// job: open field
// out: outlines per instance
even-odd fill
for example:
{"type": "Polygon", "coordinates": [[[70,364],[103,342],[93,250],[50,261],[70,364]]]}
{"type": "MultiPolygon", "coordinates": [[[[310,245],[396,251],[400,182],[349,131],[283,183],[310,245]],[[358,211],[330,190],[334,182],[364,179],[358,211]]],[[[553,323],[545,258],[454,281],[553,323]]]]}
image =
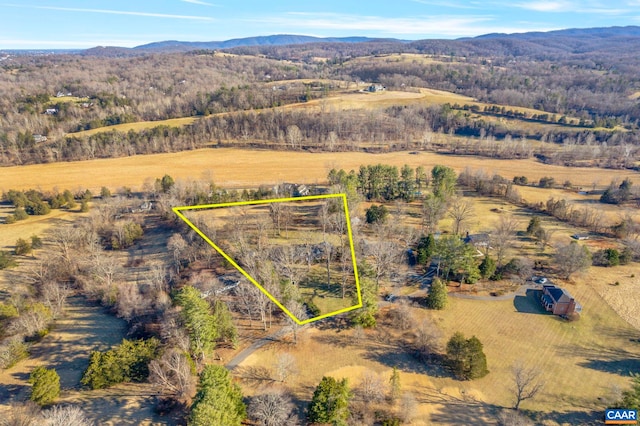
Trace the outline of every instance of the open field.
{"type": "MultiPolygon", "coordinates": [[[[41,236],[45,232],[52,227],[73,222],[78,217],[87,215],[76,211],[72,211],[60,209],[56,209],[51,211],[48,215],[40,216],[29,216],[28,219],[9,224],[0,223],[0,250],[6,250],[13,249],[15,243],[18,238],[27,239],[33,235],[41,236]]],[[[0,209],[0,221],[4,221],[4,217],[13,213],[14,209],[2,206],[0,209]]]]}
{"type": "Polygon", "coordinates": [[[153,411],[153,402],[155,393],[150,385],[122,385],[102,391],[92,391],[80,390],[80,381],[83,371],[88,366],[90,352],[94,350],[106,350],[119,343],[126,333],[126,326],[125,322],[104,311],[101,307],[93,306],[81,297],[72,297],[64,317],[57,321],[54,330],[31,348],[31,356],[10,369],[0,372],[0,412],[4,412],[11,401],[22,401],[28,398],[30,386],[26,384],[26,380],[33,369],[38,366],[56,369],[60,377],[61,391],[60,402],[79,405],[85,412],[87,416],[98,424],[111,425],[167,424],[167,420],[158,417],[153,411]]]}
{"type": "Polygon", "coordinates": [[[98,133],[102,133],[112,131],[127,132],[131,130],[138,131],[149,129],[159,126],[179,127],[192,124],[201,117],[183,117],[185,118],[180,118],[156,121],[148,121],[120,124],[111,126],[101,127],[89,130],[71,133],[69,133],[65,136],[87,137],[98,133]]]}
{"type": "Polygon", "coordinates": [[[400,166],[407,164],[413,167],[421,165],[428,169],[437,164],[449,166],[460,172],[467,167],[492,173],[497,173],[508,179],[525,174],[533,182],[545,176],[553,176],[558,183],[569,179],[575,187],[590,187],[595,180],[599,189],[606,187],[612,179],[631,179],[636,185],[640,185],[640,176],[632,171],[591,168],[570,168],[553,165],[542,164],[534,160],[503,160],[465,156],[454,156],[423,152],[413,155],[406,151],[378,154],[372,154],[359,152],[319,153],[255,150],[228,148],[213,148],[174,153],[72,162],[18,166],[2,168],[0,176],[0,190],[38,188],[42,190],[50,190],[56,187],[63,189],[87,188],[96,193],[103,185],[114,190],[126,186],[139,190],[147,180],[169,174],[174,178],[191,180],[212,179],[218,186],[233,187],[254,187],[285,182],[302,182],[311,184],[325,182],[330,168],[357,169],[361,165],[382,163],[400,166]]]}
{"type": "MultiPolygon", "coordinates": [[[[271,346],[256,353],[240,366],[272,368],[279,353],[290,352],[295,356],[300,367],[298,373],[288,384],[304,406],[322,375],[349,378],[352,387],[356,386],[367,369],[389,376],[391,367],[396,366],[401,370],[402,391],[413,391],[420,403],[420,417],[411,424],[494,424],[493,415],[499,407],[510,407],[513,401],[509,390],[512,364],[519,360],[540,367],[547,385],[537,399],[524,402],[522,408],[543,412],[535,423],[575,425],[598,420],[606,404],[598,399],[610,397],[612,388],[629,386],[628,371],[638,368],[640,361],[640,346],[633,340],[638,333],[621,319],[589,284],[582,282],[568,288],[584,306],[584,315],[578,322],[568,322],[543,312],[532,294],[520,295],[513,300],[501,301],[481,301],[452,298],[449,308],[438,312],[414,309],[414,315],[429,319],[437,324],[447,339],[454,331],[462,331],[467,336],[475,335],[483,342],[490,372],[485,378],[469,382],[460,382],[436,373],[438,369],[419,362],[407,354],[398,344],[399,333],[384,326],[367,333],[367,339],[361,343],[355,343],[349,331],[311,329],[299,345],[271,346]],[[312,354],[328,354],[321,357],[312,354]]],[[[252,394],[257,386],[244,386],[245,393],[252,394]]]]}
{"type": "MultiPolygon", "coordinates": [[[[335,86],[328,98],[316,99],[308,102],[294,103],[283,106],[256,110],[257,114],[264,110],[295,108],[309,109],[328,108],[339,110],[363,110],[384,108],[394,106],[445,104],[478,106],[482,109],[496,106],[526,114],[530,116],[549,113],[542,110],[506,105],[499,105],[480,102],[470,97],[446,91],[427,88],[418,88],[407,91],[398,91],[386,90],[382,92],[372,93],[361,91],[367,88],[363,85],[360,90],[353,90],[354,84],[348,81],[321,79],[304,79],[300,80],[281,80],[268,83],[275,88],[281,84],[306,84],[318,82],[335,86]]],[[[202,117],[185,117],[165,120],[136,122],[103,127],[67,134],[67,136],[85,137],[114,130],[122,132],[139,131],[162,125],[179,127],[191,124],[202,117]]],[[[524,129],[530,131],[545,132],[566,128],[567,126],[556,123],[534,122],[512,118],[495,116],[475,113],[472,118],[498,123],[509,129],[524,129]]],[[[80,102],[81,98],[52,98],[62,99],[66,102],[80,102]]],[[[579,123],[579,119],[568,117],[567,122],[575,126],[579,123]]],[[[241,113],[244,111],[219,113],[223,115],[241,113]]],[[[586,128],[571,127],[575,130],[586,130],[586,128]]]]}

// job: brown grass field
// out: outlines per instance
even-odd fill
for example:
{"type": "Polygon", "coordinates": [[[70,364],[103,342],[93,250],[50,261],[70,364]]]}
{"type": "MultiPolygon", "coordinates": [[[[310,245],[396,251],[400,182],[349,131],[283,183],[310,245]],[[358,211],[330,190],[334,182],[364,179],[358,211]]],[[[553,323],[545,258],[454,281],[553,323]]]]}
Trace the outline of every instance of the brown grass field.
{"type": "MultiPolygon", "coordinates": [[[[280,107],[262,109],[256,112],[274,109],[302,108],[306,109],[329,108],[340,111],[345,110],[377,109],[399,105],[431,104],[474,105],[483,108],[497,105],[480,102],[470,97],[446,91],[425,88],[415,89],[411,91],[387,91],[375,93],[362,92],[365,87],[353,90],[354,84],[349,81],[309,79],[300,80],[285,80],[270,82],[269,85],[321,82],[336,86],[329,97],[301,103],[295,103],[280,107]]],[[[138,131],[162,125],[179,127],[191,124],[201,117],[185,117],[158,121],[146,121],[109,126],[67,134],[71,136],[85,137],[114,130],[122,132],[127,132],[131,130],[138,131]]],[[[559,129],[566,127],[560,124],[537,122],[530,122],[514,118],[496,117],[489,115],[472,114],[472,118],[499,123],[508,128],[521,129],[542,132],[559,129]]],[[[528,108],[504,105],[507,110],[517,111],[530,115],[545,114],[545,111],[528,108]]],[[[79,102],[81,98],[52,98],[62,99],[66,102],[79,102]]],[[[576,118],[568,117],[568,123],[575,125],[580,121],[576,118]]],[[[242,112],[218,113],[218,115],[234,114],[242,112]]]]}
{"type": "Polygon", "coordinates": [[[213,179],[217,185],[228,187],[256,187],[261,184],[268,185],[284,182],[302,182],[311,184],[325,182],[330,168],[342,168],[346,170],[357,170],[362,165],[382,163],[400,166],[407,164],[413,167],[421,165],[428,170],[436,164],[446,165],[461,173],[466,167],[476,170],[483,170],[490,174],[497,173],[508,179],[525,174],[533,182],[545,176],[553,176],[557,182],[571,181],[575,187],[590,187],[595,180],[599,189],[607,186],[612,179],[622,180],[629,177],[636,185],[640,184],[640,177],[632,171],[591,168],[572,168],[542,164],[534,160],[501,160],[468,156],[454,156],[423,152],[413,156],[406,151],[378,154],[372,154],[359,152],[319,153],[256,150],[229,148],[210,148],[183,152],[108,159],[8,167],[2,169],[0,176],[0,191],[35,188],[39,190],[88,188],[95,193],[103,186],[116,190],[124,186],[139,190],[147,180],[157,178],[169,173],[173,178],[189,180],[213,179]]]}
{"type": "Polygon", "coordinates": [[[183,117],[185,118],[180,118],[156,121],[147,121],[121,124],[110,126],[96,128],[94,129],[70,133],[67,136],[87,137],[99,133],[109,132],[110,131],[127,132],[131,130],[138,131],[155,127],[160,126],[180,127],[194,123],[200,117],[183,117]]]}
{"type": "Polygon", "coordinates": [[[30,386],[26,384],[26,379],[35,367],[44,365],[48,368],[55,368],[60,376],[61,389],[60,402],[79,405],[90,419],[98,424],[109,425],[152,425],[167,424],[165,419],[160,418],[153,412],[153,404],[155,393],[148,385],[120,385],[106,390],[94,391],[79,391],[81,376],[89,361],[89,353],[94,350],[106,350],[119,343],[126,333],[126,323],[110,314],[100,307],[91,305],[80,297],[75,297],[70,300],[65,317],[57,321],[55,329],[31,348],[31,356],[10,369],[0,372],[0,413],[7,411],[10,401],[22,401],[28,397],[30,386]]]}
{"type": "MultiPolygon", "coordinates": [[[[397,366],[401,371],[402,390],[414,392],[420,404],[420,416],[412,424],[416,425],[439,424],[496,424],[492,414],[501,407],[510,407],[513,401],[509,390],[512,364],[519,360],[540,367],[547,385],[537,399],[523,403],[522,408],[542,412],[535,424],[558,425],[575,425],[598,420],[606,404],[598,399],[609,397],[612,388],[629,386],[628,370],[638,367],[640,348],[633,339],[638,333],[617,315],[588,283],[569,285],[569,290],[584,306],[584,315],[578,322],[568,322],[543,313],[531,296],[519,296],[509,301],[480,301],[451,298],[450,307],[437,313],[415,308],[414,315],[435,321],[447,339],[454,331],[462,331],[467,336],[475,335],[483,342],[490,372],[485,378],[469,382],[462,382],[429,373],[428,368],[407,354],[398,345],[398,333],[386,327],[367,332],[367,339],[361,343],[353,342],[350,331],[311,329],[299,345],[270,346],[252,355],[240,366],[272,368],[279,353],[290,352],[298,359],[299,373],[287,384],[304,405],[309,399],[313,389],[322,376],[348,377],[352,386],[357,386],[366,368],[388,376],[392,367],[397,366]],[[314,356],[321,352],[327,356],[314,356]]],[[[256,385],[242,386],[247,394],[255,393],[256,385]]]]}

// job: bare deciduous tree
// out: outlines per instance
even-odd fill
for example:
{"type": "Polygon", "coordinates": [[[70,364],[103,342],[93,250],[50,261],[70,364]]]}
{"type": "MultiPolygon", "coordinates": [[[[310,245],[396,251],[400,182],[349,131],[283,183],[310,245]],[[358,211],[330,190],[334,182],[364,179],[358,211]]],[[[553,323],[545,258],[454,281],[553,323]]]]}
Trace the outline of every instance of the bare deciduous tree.
{"type": "Polygon", "coordinates": [[[372,402],[377,403],[383,401],[388,391],[387,388],[387,381],[383,379],[380,375],[372,371],[368,370],[364,374],[359,389],[363,400],[366,404],[372,402]]]}
{"type": "Polygon", "coordinates": [[[409,392],[405,392],[402,396],[400,400],[400,416],[402,421],[406,423],[410,423],[417,415],[418,403],[414,395],[409,392]]]}
{"type": "Polygon", "coordinates": [[[71,405],[61,406],[63,405],[55,405],[49,409],[42,412],[42,418],[43,416],[45,426],[92,426],[94,423],[87,418],[84,412],[80,407],[71,405]]]}
{"type": "Polygon", "coordinates": [[[68,285],[52,281],[48,281],[43,283],[40,289],[44,305],[49,308],[54,319],[60,317],[63,313],[69,291],[68,285]]]}
{"type": "Polygon", "coordinates": [[[297,373],[297,365],[296,358],[290,353],[284,352],[279,354],[276,360],[274,367],[274,380],[281,382],[286,382],[288,378],[297,373]]]}
{"type": "Polygon", "coordinates": [[[280,426],[286,424],[291,424],[295,423],[291,417],[294,407],[290,397],[285,394],[282,390],[276,389],[270,389],[265,392],[258,395],[252,398],[248,408],[248,413],[249,417],[255,420],[260,426],[280,426]]]}
{"type": "Polygon", "coordinates": [[[160,386],[162,394],[174,398],[186,403],[195,390],[196,379],[192,374],[191,367],[183,352],[174,349],[170,349],[164,353],[160,359],[154,360],[149,363],[149,380],[154,383],[160,386]]]}
{"type": "Polygon", "coordinates": [[[437,230],[438,224],[445,214],[447,209],[446,203],[442,198],[433,196],[427,196],[422,205],[422,223],[423,231],[427,234],[434,234],[437,230]]]}
{"type": "Polygon", "coordinates": [[[503,266],[505,256],[507,251],[512,247],[519,224],[513,215],[502,215],[498,221],[491,236],[491,245],[495,251],[497,267],[503,266]]]}
{"type": "Polygon", "coordinates": [[[427,320],[423,320],[420,324],[414,324],[415,334],[415,347],[422,357],[427,358],[441,350],[442,342],[442,333],[435,324],[427,320]]]}
{"type": "Polygon", "coordinates": [[[459,235],[461,230],[462,225],[466,223],[472,216],[474,212],[473,204],[468,200],[461,197],[454,199],[451,204],[449,209],[448,214],[454,221],[453,227],[453,231],[455,235],[459,235]]]}
{"type": "Polygon", "coordinates": [[[512,389],[516,400],[514,404],[514,409],[519,411],[520,404],[525,400],[534,398],[542,389],[544,385],[544,382],[541,377],[541,372],[538,368],[534,367],[527,368],[522,362],[518,362],[512,367],[513,379],[513,385],[512,389]]]}

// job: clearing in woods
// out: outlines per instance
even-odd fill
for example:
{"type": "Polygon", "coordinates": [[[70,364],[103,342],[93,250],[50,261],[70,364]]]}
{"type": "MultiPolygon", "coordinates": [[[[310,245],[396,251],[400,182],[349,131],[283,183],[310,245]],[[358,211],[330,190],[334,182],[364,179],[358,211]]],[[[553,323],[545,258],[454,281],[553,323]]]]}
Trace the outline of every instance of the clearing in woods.
{"type": "Polygon", "coordinates": [[[330,194],[326,195],[238,202],[219,204],[177,207],[173,211],[294,321],[301,325],[360,308],[362,304],[346,194],[330,194]],[[286,282],[292,286],[285,291],[281,284],[286,282]],[[298,307],[294,302],[302,304],[298,307]]]}
{"type": "MultiPolygon", "coordinates": [[[[310,83],[317,82],[347,87],[333,90],[329,96],[319,99],[257,110],[255,112],[274,110],[281,110],[290,108],[303,109],[331,108],[341,110],[379,109],[398,105],[403,106],[422,104],[423,105],[442,105],[446,104],[462,106],[478,107],[476,113],[471,115],[472,118],[510,124],[531,130],[544,130],[564,128],[568,125],[577,130],[583,130],[587,128],[577,126],[580,120],[573,117],[565,117],[566,124],[559,123],[554,121],[529,121],[511,117],[495,116],[490,113],[483,113],[484,110],[498,108],[523,114],[527,117],[547,115],[555,116],[542,110],[506,105],[492,104],[478,101],[473,98],[447,91],[427,88],[409,88],[405,91],[393,90],[371,93],[365,91],[366,85],[360,90],[353,90],[351,83],[346,81],[304,79],[306,80],[287,80],[271,82],[269,85],[291,83],[310,83]]],[[[112,131],[127,132],[131,130],[139,131],[164,125],[174,127],[180,127],[191,124],[204,117],[184,117],[157,121],[145,121],[106,126],[88,130],[70,133],[66,136],[86,137],[99,133],[112,131]]],[[[220,115],[241,114],[249,111],[234,111],[215,114],[220,115]]]]}

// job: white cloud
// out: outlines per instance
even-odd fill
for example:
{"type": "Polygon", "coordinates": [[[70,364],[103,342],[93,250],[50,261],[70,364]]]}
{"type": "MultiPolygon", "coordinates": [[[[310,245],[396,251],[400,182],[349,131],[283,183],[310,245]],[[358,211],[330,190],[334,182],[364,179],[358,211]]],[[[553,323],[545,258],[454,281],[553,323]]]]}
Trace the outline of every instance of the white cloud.
{"type": "Polygon", "coordinates": [[[410,0],[410,1],[426,5],[442,7],[446,8],[463,9],[481,9],[484,7],[481,5],[465,4],[454,2],[450,2],[438,0],[410,0]]]}
{"type": "Polygon", "coordinates": [[[365,32],[373,36],[396,37],[412,36],[425,37],[437,36],[442,37],[465,37],[497,32],[512,33],[530,31],[547,31],[554,28],[548,28],[544,26],[531,26],[530,28],[498,26],[491,23],[495,19],[490,16],[430,16],[407,18],[391,18],[375,16],[364,16],[343,14],[325,13],[316,14],[299,12],[290,12],[282,16],[262,17],[249,20],[259,23],[298,29],[307,32],[311,30],[323,30],[348,32],[353,35],[359,32],[365,32]]]}
{"type": "Polygon", "coordinates": [[[186,3],[189,3],[199,5],[210,6],[214,6],[214,4],[205,2],[200,0],[179,0],[186,3]]]}
{"type": "Polygon", "coordinates": [[[188,15],[166,14],[143,12],[126,11],[103,9],[70,8],[65,7],[43,6],[26,5],[6,4],[2,6],[6,6],[35,9],[52,10],[90,13],[124,15],[175,19],[192,20],[209,21],[214,21],[214,19],[209,17],[188,15]]]}
{"type": "MultiPolygon", "coordinates": [[[[534,0],[525,2],[504,4],[505,7],[514,6],[522,9],[540,12],[548,12],[552,13],[565,12],[591,14],[620,15],[628,13],[628,9],[610,7],[597,0],[585,1],[553,0],[534,0]]],[[[640,4],[640,0],[633,0],[639,2],[640,4]]]]}

